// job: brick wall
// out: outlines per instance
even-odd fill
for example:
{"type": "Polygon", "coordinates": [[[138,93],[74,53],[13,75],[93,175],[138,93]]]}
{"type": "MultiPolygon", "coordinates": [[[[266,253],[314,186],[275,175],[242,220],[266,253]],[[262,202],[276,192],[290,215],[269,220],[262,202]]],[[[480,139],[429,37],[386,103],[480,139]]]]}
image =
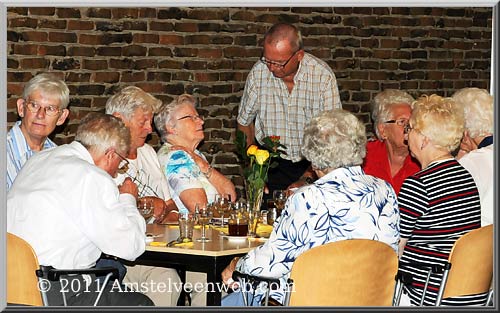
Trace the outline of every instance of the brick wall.
{"type": "MultiPolygon", "coordinates": [[[[200,101],[199,111],[205,118],[205,141],[201,148],[215,167],[231,177],[238,186],[242,183],[232,145],[238,107],[248,71],[261,55],[261,41],[266,30],[274,23],[284,21],[296,24],[302,31],[306,50],[323,59],[331,66],[336,74],[344,108],[357,114],[367,125],[368,134],[372,129],[368,112],[370,99],[384,88],[402,88],[415,96],[425,93],[452,94],[456,89],[469,86],[489,88],[490,81],[492,14],[492,8],[344,8],[305,8],[96,8],[10,7],[8,11],[7,47],[8,51],[8,89],[7,110],[9,127],[16,120],[15,101],[21,94],[24,83],[39,72],[50,71],[65,79],[71,91],[70,120],[57,130],[54,140],[59,144],[72,142],[80,119],[90,111],[103,111],[106,99],[119,88],[128,85],[136,85],[165,101],[185,92],[195,95],[200,101]]],[[[160,144],[155,133],[149,142],[156,147],[160,144]]]]}

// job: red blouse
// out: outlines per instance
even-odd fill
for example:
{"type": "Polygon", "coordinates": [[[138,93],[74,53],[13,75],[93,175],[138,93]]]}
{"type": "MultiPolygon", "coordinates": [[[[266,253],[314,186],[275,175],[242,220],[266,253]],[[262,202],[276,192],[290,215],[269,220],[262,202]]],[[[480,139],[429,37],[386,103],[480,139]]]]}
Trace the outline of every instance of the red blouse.
{"type": "Polygon", "coordinates": [[[409,176],[417,172],[421,169],[419,163],[409,155],[405,158],[404,164],[394,177],[391,177],[391,172],[386,148],[384,143],[378,140],[373,141],[368,141],[366,148],[366,156],[362,166],[365,173],[383,179],[391,184],[397,195],[399,192],[404,180],[409,176]]]}

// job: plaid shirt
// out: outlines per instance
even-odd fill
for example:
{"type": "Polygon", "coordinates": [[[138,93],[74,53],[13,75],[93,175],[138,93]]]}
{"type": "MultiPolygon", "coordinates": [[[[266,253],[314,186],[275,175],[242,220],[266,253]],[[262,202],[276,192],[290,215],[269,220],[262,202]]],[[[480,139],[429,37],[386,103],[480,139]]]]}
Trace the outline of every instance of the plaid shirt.
{"type": "Polygon", "coordinates": [[[305,53],[294,79],[294,86],[291,94],[282,79],[274,77],[265,64],[259,61],[253,67],[247,78],[237,120],[240,125],[249,125],[255,118],[255,137],[261,143],[262,138],[273,135],[280,136],[281,141],[287,148],[287,155],[283,157],[294,162],[301,161],[300,148],[302,141],[304,128],[311,118],[323,111],[341,107],[338,89],[335,76],[331,68],[323,61],[310,54],[305,53]]]}
{"type": "MultiPolygon", "coordinates": [[[[8,133],[7,136],[7,191],[10,189],[18,173],[29,158],[37,152],[32,150],[29,146],[20,128],[21,121],[17,121],[8,133]]],[[[58,146],[48,138],[46,138],[42,150],[58,146]]]]}

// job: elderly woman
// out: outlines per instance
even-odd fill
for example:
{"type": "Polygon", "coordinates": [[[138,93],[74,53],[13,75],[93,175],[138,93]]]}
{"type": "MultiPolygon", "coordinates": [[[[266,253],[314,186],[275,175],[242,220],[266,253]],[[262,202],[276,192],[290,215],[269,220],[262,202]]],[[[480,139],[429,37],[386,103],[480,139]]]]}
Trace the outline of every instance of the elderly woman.
{"type": "MultiPolygon", "coordinates": [[[[163,106],[155,117],[154,122],[164,144],[157,153],[159,161],[166,177],[172,197],[181,213],[188,212],[194,212],[197,203],[204,204],[214,202],[216,194],[230,195],[232,199],[236,199],[235,187],[232,182],[219,172],[211,167],[202,153],[196,148],[204,138],[203,120],[196,111],[196,100],[192,95],[182,94],[167,105],[163,106]]],[[[191,306],[206,306],[206,293],[191,291],[191,306]]],[[[192,284],[206,282],[205,274],[186,272],[186,281],[192,284]]]]}
{"type": "Polygon", "coordinates": [[[407,124],[411,114],[411,104],[415,99],[406,92],[394,89],[388,89],[376,95],[372,103],[372,118],[377,139],[372,141],[369,141],[366,148],[367,152],[363,167],[366,174],[372,175],[383,179],[390,183],[398,194],[404,179],[420,170],[420,165],[410,156],[407,144],[404,138],[403,128],[407,124]]]}
{"type": "MultiPolygon", "coordinates": [[[[398,250],[399,230],[399,216],[395,192],[390,184],[381,179],[364,174],[360,166],[365,155],[366,138],[364,125],[351,113],[344,110],[338,109],[324,112],[313,118],[305,129],[301,152],[310,161],[315,172],[319,177],[313,184],[304,186],[295,191],[288,199],[280,218],[275,224],[269,240],[263,245],[251,251],[240,259],[235,258],[223,272],[222,277],[225,283],[231,284],[231,276],[234,270],[244,273],[269,277],[280,278],[282,289],[271,291],[271,297],[283,304],[285,288],[284,287],[294,261],[302,253],[314,247],[336,241],[357,238],[374,239],[388,244],[396,251],[398,250]],[[305,236],[295,236],[299,230],[305,236]],[[330,223],[319,223],[326,218],[330,223]]],[[[237,291],[223,299],[222,305],[241,305],[241,294],[237,291]]],[[[258,305],[262,297],[257,288],[253,304],[258,305]]]]}
{"type": "Polygon", "coordinates": [[[493,203],[494,169],[493,163],[494,159],[493,133],[494,125],[494,116],[493,97],[485,89],[473,88],[464,88],[454,93],[452,97],[456,103],[463,107],[465,120],[465,131],[460,146],[460,150],[457,156],[459,163],[467,169],[473,177],[478,188],[481,204],[481,226],[485,226],[493,223],[494,201],[493,203]]]}
{"type": "Polygon", "coordinates": [[[230,195],[232,199],[236,199],[235,187],[232,182],[219,172],[210,166],[203,154],[196,149],[204,138],[203,119],[196,111],[196,100],[192,95],[184,94],[176,98],[169,104],[161,108],[160,112],[154,118],[155,125],[165,143],[159,150],[157,155],[167,180],[172,196],[180,212],[194,212],[196,203],[203,204],[213,202],[216,194],[230,195]]]}
{"type": "MultiPolygon", "coordinates": [[[[450,153],[459,146],[464,128],[463,110],[456,110],[456,105],[451,98],[443,98],[437,95],[428,96],[424,95],[414,102],[412,115],[405,129],[411,153],[422,164],[422,170],[407,178],[404,182],[398,197],[401,217],[400,270],[412,276],[413,281],[403,288],[413,306],[420,301],[427,272],[414,263],[444,265],[455,241],[464,234],[480,226],[480,204],[478,190],[470,173],[455,160],[450,153]]],[[[436,280],[443,274],[432,274],[423,305],[431,305],[435,303],[438,287],[436,280]]],[[[443,305],[452,305],[450,299],[444,299],[443,305]]],[[[472,301],[475,297],[468,297],[472,301]]]]}

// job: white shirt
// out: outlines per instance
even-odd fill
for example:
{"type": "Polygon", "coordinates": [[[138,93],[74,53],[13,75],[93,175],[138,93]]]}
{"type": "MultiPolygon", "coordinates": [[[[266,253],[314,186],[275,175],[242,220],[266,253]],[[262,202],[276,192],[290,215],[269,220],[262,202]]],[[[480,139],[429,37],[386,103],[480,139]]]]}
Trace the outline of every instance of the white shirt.
{"type": "Polygon", "coordinates": [[[459,163],[470,172],[477,186],[479,193],[481,205],[481,226],[485,226],[493,223],[494,199],[493,201],[494,169],[493,163],[494,157],[493,153],[494,151],[494,145],[492,144],[485,147],[471,151],[458,160],[459,163]]]}
{"type": "Polygon", "coordinates": [[[29,159],[19,173],[7,197],[7,230],[27,241],[33,248],[41,265],[51,266],[62,269],[80,269],[92,267],[102,252],[132,261],[145,251],[145,221],[136,208],[135,198],[129,194],[119,194],[118,188],[109,174],[95,165],[89,152],[79,142],[75,142],[37,153],[29,159]]]}
{"type": "Polygon", "coordinates": [[[116,184],[120,185],[128,175],[138,187],[139,191],[139,197],[148,196],[155,196],[165,200],[171,199],[168,185],[165,176],[162,171],[154,148],[147,144],[144,144],[143,146],[137,149],[137,159],[126,159],[130,162],[129,169],[126,174],[118,174],[115,180],[116,184]]]}

